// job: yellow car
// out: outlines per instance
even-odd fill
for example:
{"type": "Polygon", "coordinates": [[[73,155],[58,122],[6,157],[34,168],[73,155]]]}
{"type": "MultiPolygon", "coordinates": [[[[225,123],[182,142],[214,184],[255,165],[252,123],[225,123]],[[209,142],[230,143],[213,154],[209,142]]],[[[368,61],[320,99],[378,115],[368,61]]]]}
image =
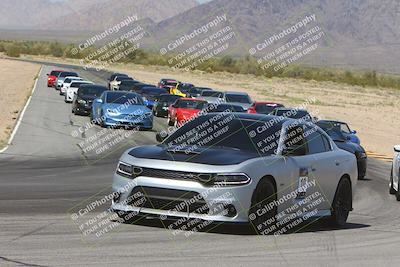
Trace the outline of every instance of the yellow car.
{"type": "Polygon", "coordinates": [[[176,85],[177,86],[170,89],[170,94],[175,95],[181,96],[182,97],[186,97],[186,94],[182,92],[178,89],[180,83],[179,83],[176,85]]]}

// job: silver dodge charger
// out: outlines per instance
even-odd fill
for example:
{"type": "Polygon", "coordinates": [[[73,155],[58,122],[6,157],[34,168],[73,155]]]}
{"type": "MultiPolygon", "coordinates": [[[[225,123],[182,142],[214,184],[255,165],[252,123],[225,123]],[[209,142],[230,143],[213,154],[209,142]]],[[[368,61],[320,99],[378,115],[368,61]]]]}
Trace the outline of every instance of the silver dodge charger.
{"type": "Polygon", "coordinates": [[[357,164],[354,155],[338,148],[328,135],[317,126],[310,122],[279,117],[253,114],[227,112],[204,114],[192,120],[170,134],[158,134],[157,139],[161,144],[131,148],[121,156],[114,176],[112,210],[120,214],[178,219],[183,218],[219,222],[250,223],[256,232],[263,234],[284,232],[303,222],[325,217],[338,226],[344,225],[351,210],[353,195],[357,181],[357,164]]]}

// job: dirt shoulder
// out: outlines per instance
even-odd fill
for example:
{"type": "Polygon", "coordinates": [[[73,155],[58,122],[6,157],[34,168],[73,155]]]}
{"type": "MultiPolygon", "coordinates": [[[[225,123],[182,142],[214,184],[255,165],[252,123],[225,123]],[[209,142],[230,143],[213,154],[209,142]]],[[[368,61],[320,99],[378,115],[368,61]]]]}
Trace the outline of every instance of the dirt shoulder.
{"type": "Polygon", "coordinates": [[[0,115],[0,149],[4,147],[7,143],[10,135],[25,104],[31,93],[35,79],[40,69],[40,65],[4,59],[0,58],[0,115]]]}
{"type": "MultiPolygon", "coordinates": [[[[306,108],[320,118],[341,120],[349,123],[350,127],[357,131],[363,146],[368,150],[389,156],[393,154],[393,146],[400,143],[400,95],[400,91],[383,88],[353,86],[330,82],[304,81],[306,80],[257,77],[253,75],[242,75],[226,73],[209,73],[198,71],[187,72],[162,66],[147,66],[131,64],[118,64],[113,67],[112,71],[127,73],[138,80],[155,84],[162,78],[174,78],[183,82],[189,82],[201,86],[227,91],[244,91],[249,93],[254,100],[279,102],[287,106],[297,106],[311,102],[306,108]]],[[[62,60],[48,57],[44,60],[61,62],[79,65],[78,60],[62,60]]],[[[44,59],[35,57],[28,57],[32,59],[44,59]]]]}

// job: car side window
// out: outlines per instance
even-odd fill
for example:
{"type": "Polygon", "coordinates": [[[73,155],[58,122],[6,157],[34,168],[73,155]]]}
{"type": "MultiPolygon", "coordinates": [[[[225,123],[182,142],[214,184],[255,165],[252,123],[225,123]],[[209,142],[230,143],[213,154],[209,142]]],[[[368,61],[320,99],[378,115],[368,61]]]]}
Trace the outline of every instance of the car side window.
{"type": "Polygon", "coordinates": [[[331,151],[332,149],[331,143],[329,139],[324,135],[321,134],[322,138],[324,142],[326,151],[331,151]]]}
{"type": "Polygon", "coordinates": [[[302,156],[307,154],[307,145],[303,126],[301,125],[297,125],[295,126],[289,126],[286,133],[286,138],[284,142],[284,145],[287,151],[286,151],[289,155],[296,156],[302,156]]]}
{"type": "Polygon", "coordinates": [[[306,130],[306,137],[308,149],[308,153],[311,154],[315,154],[322,153],[327,151],[326,142],[324,139],[323,135],[320,133],[316,127],[308,127],[307,125],[306,130]]]}

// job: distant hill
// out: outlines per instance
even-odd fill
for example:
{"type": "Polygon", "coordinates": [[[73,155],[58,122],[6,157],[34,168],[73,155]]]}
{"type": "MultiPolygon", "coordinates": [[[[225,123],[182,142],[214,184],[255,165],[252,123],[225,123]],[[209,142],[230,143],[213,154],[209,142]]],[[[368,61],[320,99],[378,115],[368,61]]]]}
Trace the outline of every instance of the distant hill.
{"type": "MultiPolygon", "coordinates": [[[[316,65],[353,66],[357,68],[375,68],[386,71],[400,73],[400,55],[399,51],[400,45],[400,0],[394,0],[245,0],[215,0],[208,3],[189,10],[172,18],[162,21],[154,27],[152,32],[153,40],[157,40],[158,47],[163,47],[182,34],[188,33],[211,20],[217,15],[227,14],[229,22],[236,34],[236,42],[227,52],[233,55],[243,55],[248,54],[248,50],[272,35],[276,34],[299,21],[307,15],[316,14],[316,25],[320,26],[326,34],[320,43],[320,48],[303,59],[304,62],[316,65]]],[[[197,41],[194,38],[193,42],[188,42],[187,47],[197,41]]],[[[281,43],[291,39],[286,37],[281,43]]],[[[152,41],[148,45],[156,43],[152,41]]]]}
{"type": "Polygon", "coordinates": [[[7,29],[33,29],[37,30],[94,31],[101,30],[118,23],[128,16],[136,15],[141,19],[145,19],[149,18],[155,22],[159,22],[163,20],[174,16],[198,5],[195,0],[117,0],[71,0],[59,2],[55,2],[48,0],[0,0],[0,28],[7,29]]]}

